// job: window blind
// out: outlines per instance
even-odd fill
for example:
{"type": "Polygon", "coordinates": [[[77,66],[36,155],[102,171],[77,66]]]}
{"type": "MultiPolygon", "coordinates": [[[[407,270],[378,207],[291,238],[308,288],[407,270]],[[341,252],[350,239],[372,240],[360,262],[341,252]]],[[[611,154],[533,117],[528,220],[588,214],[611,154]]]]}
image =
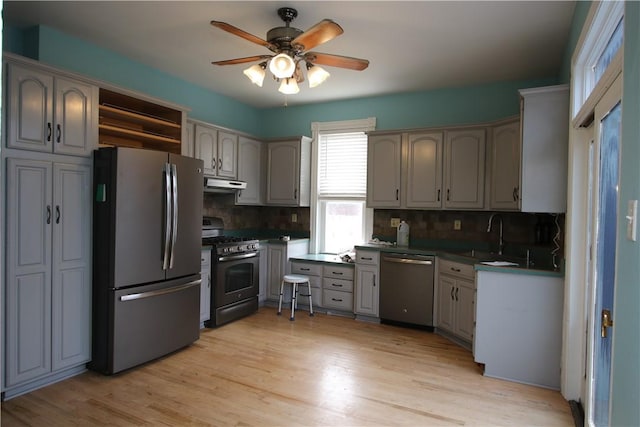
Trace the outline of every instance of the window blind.
{"type": "Polygon", "coordinates": [[[318,197],[366,197],[367,156],[367,136],[362,132],[353,132],[351,133],[342,133],[320,134],[319,141],[318,197]]]}

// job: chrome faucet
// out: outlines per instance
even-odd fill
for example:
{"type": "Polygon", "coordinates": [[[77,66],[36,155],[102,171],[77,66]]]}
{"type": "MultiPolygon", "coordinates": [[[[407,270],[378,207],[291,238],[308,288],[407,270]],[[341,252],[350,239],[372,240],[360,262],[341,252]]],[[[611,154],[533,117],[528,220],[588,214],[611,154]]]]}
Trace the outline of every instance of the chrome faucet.
{"type": "Polygon", "coordinates": [[[499,219],[499,239],[498,254],[501,255],[503,254],[504,243],[503,238],[503,221],[501,215],[493,212],[489,218],[487,232],[491,232],[492,226],[492,222],[495,216],[499,219]]]}

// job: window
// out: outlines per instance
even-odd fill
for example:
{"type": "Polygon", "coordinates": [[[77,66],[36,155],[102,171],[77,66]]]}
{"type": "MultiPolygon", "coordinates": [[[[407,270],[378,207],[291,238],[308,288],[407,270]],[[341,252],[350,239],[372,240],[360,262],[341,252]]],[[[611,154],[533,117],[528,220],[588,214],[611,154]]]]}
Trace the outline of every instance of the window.
{"type": "Polygon", "coordinates": [[[340,253],[366,241],[372,230],[372,209],[366,208],[367,138],[365,131],[374,129],[370,118],[366,121],[356,121],[321,123],[314,123],[314,169],[312,183],[312,207],[311,211],[312,233],[311,252],[322,253],[340,253]]]}
{"type": "Polygon", "coordinates": [[[624,2],[610,1],[612,2],[594,2],[590,10],[572,60],[572,116],[575,126],[589,125],[595,105],[600,98],[622,70],[622,62],[624,39],[624,2]]]}

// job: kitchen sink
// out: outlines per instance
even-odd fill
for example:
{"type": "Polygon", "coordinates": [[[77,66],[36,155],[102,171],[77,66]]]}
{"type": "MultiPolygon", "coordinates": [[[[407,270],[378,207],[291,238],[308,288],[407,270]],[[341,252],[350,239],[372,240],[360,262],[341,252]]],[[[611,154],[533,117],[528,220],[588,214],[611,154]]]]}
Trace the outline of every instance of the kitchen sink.
{"type": "Polygon", "coordinates": [[[457,255],[473,258],[479,263],[493,263],[497,265],[501,265],[502,263],[506,263],[518,265],[526,265],[526,259],[508,255],[500,254],[493,252],[489,252],[480,250],[472,249],[472,250],[459,253],[457,255]]]}

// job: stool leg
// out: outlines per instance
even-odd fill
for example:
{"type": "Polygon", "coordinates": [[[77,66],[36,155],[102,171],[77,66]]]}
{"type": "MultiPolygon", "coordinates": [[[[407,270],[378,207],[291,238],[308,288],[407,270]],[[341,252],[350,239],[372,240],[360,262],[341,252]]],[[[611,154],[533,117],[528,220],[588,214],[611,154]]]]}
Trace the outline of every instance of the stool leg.
{"type": "Polygon", "coordinates": [[[281,315],[282,308],[283,294],[284,280],[282,280],[281,283],[280,289],[279,302],[277,315],[281,315]]]}
{"type": "Polygon", "coordinates": [[[297,287],[297,283],[293,283],[292,286],[292,294],[291,309],[291,313],[290,320],[293,321],[295,320],[295,307],[296,303],[297,287]]]}
{"type": "Polygon", "coordinates": [[[307,281],[309,298],[310,316],[314,316],[313,309],[312,296],[310,284],[310,281],[307,281]]]}

